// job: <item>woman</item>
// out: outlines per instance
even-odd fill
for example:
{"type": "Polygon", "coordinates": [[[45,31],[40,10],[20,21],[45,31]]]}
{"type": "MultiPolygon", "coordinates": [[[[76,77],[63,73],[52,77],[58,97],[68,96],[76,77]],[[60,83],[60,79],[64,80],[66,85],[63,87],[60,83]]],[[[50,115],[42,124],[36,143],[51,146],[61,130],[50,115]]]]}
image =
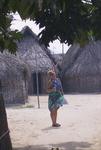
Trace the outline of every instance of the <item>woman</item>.
{"type": "Polygon", "coordinates": [[[57,111],[59,108],[60,107],[63,105],[64,98],[63,97],[63,91],[61,81],[56,77],[56,73],[52,70],[51,70],[49,71],[48,72],[49,77],[48,86],[48,90],[49,96],[48,103],[48,107],[50,111],[50,114],[52,122],[52,126],[55,127],[60,127],[61,125],[57,123],[57,111]]]}

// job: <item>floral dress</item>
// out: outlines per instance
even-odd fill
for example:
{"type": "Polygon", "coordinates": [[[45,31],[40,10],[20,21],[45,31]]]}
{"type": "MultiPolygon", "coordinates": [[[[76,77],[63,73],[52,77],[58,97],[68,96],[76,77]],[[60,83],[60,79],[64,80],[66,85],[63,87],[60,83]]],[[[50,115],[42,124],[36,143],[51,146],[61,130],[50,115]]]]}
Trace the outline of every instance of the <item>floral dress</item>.
{"type": "Polygon", "coordinates": [[[64,101],[63,92],[62,94],[63,89],[62,91],[62,86],[61,81],[57,78],[54,80],[49,80],[48,86],[49,96],[48,103],[48,107],[50,111],[55,108],[56,109],[57,109],[63,105],[64,101]]]}

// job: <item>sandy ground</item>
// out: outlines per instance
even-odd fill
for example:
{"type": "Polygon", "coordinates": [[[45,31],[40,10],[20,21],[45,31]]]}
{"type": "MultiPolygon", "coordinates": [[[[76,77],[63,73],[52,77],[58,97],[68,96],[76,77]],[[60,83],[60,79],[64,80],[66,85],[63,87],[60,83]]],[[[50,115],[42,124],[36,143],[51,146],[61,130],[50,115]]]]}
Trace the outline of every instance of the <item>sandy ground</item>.
{"type": "Polygon", "coordinates": [[[40,96],[40,109],[38,109],[37,104],[37,98],[35,97],[29,97],[29,103],[23,106],[16,106],[8,107],[6,108],[7,112],[9,127],[11,132],[10,133],[12,141],[13,146],[15,150],[50,150],[57,147],[61,150],[101,150],[101,99],[101,95],[65,95],[66,100],[67,99],[69,104],[64,106],[59,109],[58,114],[58,122],[61,123],[61,127],[57,128],[55,128],[51,127],[51,123],[50,116],[47,106],[47,101],[48,97],[46,96],[40,96]]]}

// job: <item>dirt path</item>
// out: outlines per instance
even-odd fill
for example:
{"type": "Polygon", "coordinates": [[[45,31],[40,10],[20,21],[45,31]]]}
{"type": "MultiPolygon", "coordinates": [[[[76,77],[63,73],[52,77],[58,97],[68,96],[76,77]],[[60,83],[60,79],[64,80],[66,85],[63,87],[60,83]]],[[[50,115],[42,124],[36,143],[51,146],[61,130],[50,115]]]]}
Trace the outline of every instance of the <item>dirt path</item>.
{"type": "Polygon", "coordinates": [[[51,122],[48,109],[47,106],[47,96],[41,96],[40,99],[40,103],[41,107],[39,110],[37,107],[37,102],[36,97],[29,97],[29,103],[24,106],[20,106],[12,107],[7,108],[7,113],[8,117],[9,127],[11,131],[11,135],[13,146],[16,150],[51,150],[52,147],[58,147],[62,150],[101,150],[101,144],[100,146],[101,138],[101,95],[66,95],[65,98],[68,99],[69,105],[65,105],[59,110],[58,115],[58,122],[62,124],[60,128],[52,128],[51,126],[51,122]]]}

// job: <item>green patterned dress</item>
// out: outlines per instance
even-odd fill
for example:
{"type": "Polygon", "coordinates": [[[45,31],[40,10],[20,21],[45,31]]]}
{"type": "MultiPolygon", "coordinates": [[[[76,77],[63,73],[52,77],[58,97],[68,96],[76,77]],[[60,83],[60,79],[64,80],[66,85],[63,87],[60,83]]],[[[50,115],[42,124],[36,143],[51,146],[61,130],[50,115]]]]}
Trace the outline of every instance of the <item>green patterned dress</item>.
{"type": "Polygon", "coordinates": [[[62,106],[63,106],[64,102],[64,97],[61,92],[62,90],[62,86],[61,82],[57,77],[56,79],[51,81],[50,79],[49,84],[49,88],[51,89],[55,89],[51,91],[53,92],[49,92],[48,107],[50,111],[53,109],[57,109],[62,106]]]}

